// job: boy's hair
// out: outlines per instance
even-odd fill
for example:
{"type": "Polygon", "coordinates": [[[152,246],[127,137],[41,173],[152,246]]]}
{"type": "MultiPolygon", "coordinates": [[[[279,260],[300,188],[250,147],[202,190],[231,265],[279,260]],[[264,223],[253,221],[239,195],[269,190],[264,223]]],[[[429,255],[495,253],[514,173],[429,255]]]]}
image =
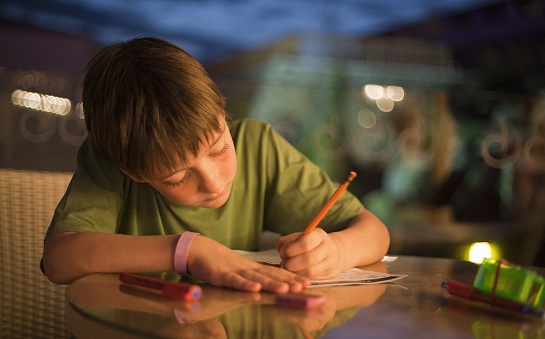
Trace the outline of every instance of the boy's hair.
{"type": "Polygon", "coordinates": [[[142,37],[114,44],[103,49],[89,62],[83,84],[82,95],[86,126],[94,145],[103,156],[114,165],[142,181],[155,180],[157,175],[174,172],[179,164],[187,161],[188,151],[196,157],[204,142],[210,142],[214,133],[222,132],[219,117],[226,116],[224,98],[201,64],[181,48],[171,43],[156,38],[142,37]]]}

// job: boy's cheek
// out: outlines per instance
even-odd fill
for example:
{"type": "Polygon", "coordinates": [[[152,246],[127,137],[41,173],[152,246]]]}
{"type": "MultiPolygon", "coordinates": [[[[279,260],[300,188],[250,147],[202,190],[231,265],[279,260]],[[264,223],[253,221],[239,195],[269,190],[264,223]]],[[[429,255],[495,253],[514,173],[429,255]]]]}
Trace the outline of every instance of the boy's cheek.
{"type": "Polygon", "coordinates": [[[181,188],[173,187],[169,187],[171,186],[165,187],[155,186],[154,188],[157,192],[170,201],[177,204],[182,205],[188,205],[190,201],[187,201],[187,198],[185,192],[180,192],[181,188]]]}

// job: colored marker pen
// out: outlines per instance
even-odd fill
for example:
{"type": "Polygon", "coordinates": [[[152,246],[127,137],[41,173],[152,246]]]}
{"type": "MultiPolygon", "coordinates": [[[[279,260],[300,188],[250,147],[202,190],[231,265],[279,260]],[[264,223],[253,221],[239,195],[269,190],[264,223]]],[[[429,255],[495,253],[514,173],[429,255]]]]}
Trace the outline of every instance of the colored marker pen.
{"type": "Polygon", "coordinates": [[[119,277],[121,281],[125,283],[158,290],[166,297],[174,299],[182,299],[188,301],[201,299],[202,294],[202,290],[200,286],[186,283],[165,281],[161,279],[127,273],[122,273],[119,277]]]}
{"type": "Polygon", "coordinates": [[[471,286],[455,280],[450,280],[447,282],[442,283],[442,286],[447,288],[448,293],[455,296],[468,300],[478,301],[489,305],[495,307],[525,315],[531,315],[540,317],[544,316],[543,312],[534,308],[530,305],[514,301],[477,290],[471,286]]]}
{"type": "Polygon", "coordinates": [[[311,309],[319,306],[324,303],[325,297],[320,295],[300,294],[290,293],[285,294],[280,294],[275,297],[275,304],[281,306],[294,307],[311,309]]]}

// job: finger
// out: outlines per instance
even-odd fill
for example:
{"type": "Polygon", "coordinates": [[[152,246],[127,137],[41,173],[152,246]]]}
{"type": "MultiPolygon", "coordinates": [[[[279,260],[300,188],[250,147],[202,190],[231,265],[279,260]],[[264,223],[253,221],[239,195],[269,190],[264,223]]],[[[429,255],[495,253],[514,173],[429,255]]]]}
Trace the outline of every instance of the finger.
{"type": "Polygon", "coordinates": [[[240,290],[252,292],[256,292],[260,291],[263,287],[259,282],[254,280],[248,279],[241,275],[233,273],[227,273],[222,280],[221,286],[229,287],[240,290]]]}
{"type": "Polygon", "coordinates": [[[318,249],[311,252],[309,252],[290,258],[284,258],[281,263],[282,267],[291,272],[295,274],[309,278],[315,278],[326,266],[327,262],[327,252],[323,252],[318,249]]]}
{"type": "Polygon", "coordinates": [[[311,285],[311,280],[306,277],[298,275],[297,274],[295,279],[302,284],[303,288],[305,288],[311,285]]]}
{"type": "Polygon", "coordinates": [[[300,255],[313,250],[317,247],[324,242],[324,234],[328,235],[320,229],[316,229],[316,230],[310,233],[305,235],[301,234],[296,239],[291,242],[284,245],[279,251],[282,258],[286,258],[293,257],[300,255]]]}
{"type": "Polygon", "coordinates": [[[260,281],[264,287],[262,288],[279,293],[284,293],[289,291],[294,292],[299,292],[304,288],[309,286],[310,282],[307,278],[299,276],[283,269],[275,267],[269,268],[261,268],[258,273],[262,274],[262,279],[265,279],[260,281]],[[288,287],[286,290],[286,286],[288,287]]]}
{"type": "Polygon", "coordinates": [[[301,232],[297,232],[295,233],[289,234],[281,237],[277,239],[275,246],[277,250],[279,250],[286,245],[291,243],[297,240],[302,234],[301,232]]]}
{"type": "Polygon", "coordinates": [[[305,269],[315,266],[324,261],[327,257],[327,251],[321,250],[321,245],[311,251],[303,253],[293,257],[286,257],[282,258],[281,265],[284,268],[292,272],[296,273],[305,269]]]}
{"type": "Polygon", "coordinates": [[[291,271],[294,273],[299,275],[304,276],[310,279],[325,279],[332,278],[335,274],[335,267],[331,265],[331,263],[326,258],[318,263],[314,265],[308,266],[299,270],[291,271]]]}
{"type": "Polygon", "coordinates": [[[287,283],[277,278],[274,278],[258,270],[250,270],[241,272],[242,276],[247,279],[253,281],[259,282],[263,290],[264,290],[276,293],[287,293],[290,289],[290,285],[287,283]]]}

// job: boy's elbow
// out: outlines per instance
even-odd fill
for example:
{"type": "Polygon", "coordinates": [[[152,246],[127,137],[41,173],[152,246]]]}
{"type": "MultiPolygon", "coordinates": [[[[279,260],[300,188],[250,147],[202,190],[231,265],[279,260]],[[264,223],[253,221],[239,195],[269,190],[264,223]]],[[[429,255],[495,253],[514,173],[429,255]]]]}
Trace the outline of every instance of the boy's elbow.
{"type": "Polygon", "coordinates": [[[69,284],[76,279],[71,279],[59,269],[61,265],[50,258],[44,250],[44,255],[42,260],[43,266],[43,271],[49,281],[55,284],[64,285],[69,284]]]}
{"type": "Polygon", "coordinates": [[[55,270],[55,265],[51,265],[50,260],[47,260],[45,254],[42,260],[43,270],[43,272],[50,282],[54,283],[55,284],[64,284],[63,278],[58,275],[58,274],[55,270]]]}
{"type": "Polygon", "coordinates": [[[70,273],[69,255],[67,255],[63,249],[62,243],[64,239],[69,234],[61,234],[57,235],[53,235],[45,241],[42,262],[43,271],[49,281],[55,284],[64,285],[69,284],[76,280],[78,276],[70,273]]]}
{"type": "Polygon", "coordinates": [[[390,246],[391,237],[388,229],[386,226],[384,226],[383,231],[383,256],[387,254],[389,250],[390,246]]]}
{"type": "Polygon", "coordinates": [[[391,239],[389,229],[377,216],[372,213],[368,211],[365,211],[361,214],[366,214],[369,218],[370,224],[374,226],[374,231],[372,231],[373,238],[376,239],[377,251],[377,255],[381,258],[388,253],[390,247],[390,243],[391,239]]]}

